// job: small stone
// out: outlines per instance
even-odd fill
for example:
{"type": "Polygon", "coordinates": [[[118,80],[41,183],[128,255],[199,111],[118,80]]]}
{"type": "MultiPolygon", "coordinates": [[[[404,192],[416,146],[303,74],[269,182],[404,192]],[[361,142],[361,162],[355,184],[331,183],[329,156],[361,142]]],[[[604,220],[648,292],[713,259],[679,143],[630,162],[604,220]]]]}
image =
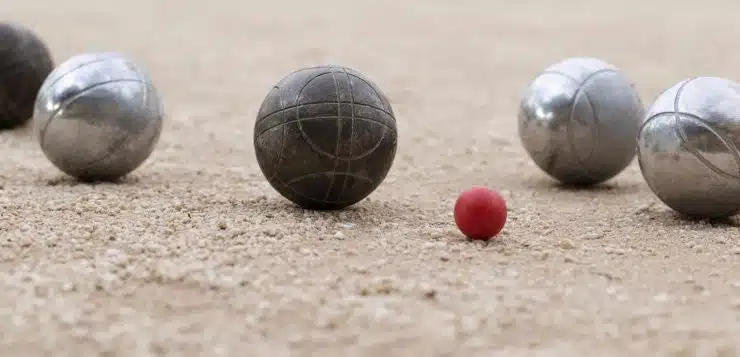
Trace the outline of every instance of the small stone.
{"type": "Polygon", "coordinates": [[[583,240],[594,240],[601,239],[603,238],[603,234],[599,233],[591,233],[589,234],[584,235],[580,238],[583,240]]]}
{"type": "Polygon", "coordinates": [[[569,239],[565,238],[567,239],[562,239],[559,243],[559,247],[563,249],[574,249],[575,247],[575,245],[573,241],[569,239]]]}
{"type": "Polygon", "coordinates": [[[649,204],[644,204],[640,206],[636,209],[636,213],[639,214],[647,212],[651,210],[654,205],[653,203],[647,203],[649,204]]]}
{"type": "Polygon", "coordinates": [[[668,295],[665,293],[659,293],[653,297],[653,300],[657,302],[666,302],[668,299],[668,295]]]}
{"type": "Polygon", "coordinates": [[[337,231],[333,236],[334,240],[335,239],[341,240],[345,238],[344,234],[340,231],[337,231]]]}
{"type": "Polygon", "coordinates": [[[538,260],[543,261],[548,259],[550,255],[550,252],[548,251],[543,251],[535,254],[535,256],[538,260]]]}
{"type": "Polygon", "coordinates": [[[513,269],[507,269],[505,273],[506,277],[513,278],[515,278],[519,276],[519,272],[517,270],[513,269]]]}
{"type": "Polygon", "coordinates": [[[63,292],[67,293],[75,291],[77,288],[75,284],[70,282],[64,282],[66,283],[62,284],[61,289],[63,292]]]}

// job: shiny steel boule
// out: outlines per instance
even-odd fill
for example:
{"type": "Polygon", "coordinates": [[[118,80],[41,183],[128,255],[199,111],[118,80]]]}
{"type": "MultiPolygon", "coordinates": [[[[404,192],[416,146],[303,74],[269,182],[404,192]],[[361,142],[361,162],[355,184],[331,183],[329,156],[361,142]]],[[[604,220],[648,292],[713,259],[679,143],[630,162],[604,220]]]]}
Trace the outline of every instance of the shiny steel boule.
{"type": "Polygon", "coordinates": [[[730,80],[713,77],[701,77],[682,81],[662,93],[649,109],[638,136],[638,160],[642,174],[649,186],[659,199],[669,207],[683,215],[701,218],[724,218],[735,214],[740,211],[740,127],[740,85],[730,80]]]}
{"type": "Polygon", "coordinates": [[[549,175],[565,184],[578,185],[592,185],[608,180],[623,171],[634,159],[637,134],[645,109],[632,82],[615,67],[601,60],[585,57],[578,57],[564,60],[547,68],[532,81],[521,99],[518,119],[520,139],[526,151],[537,166],[549,175]]]}
{"type": "Polygon", "coordinates": [[[60,170],[83,181],[105,181],[118,179],[139,167],[151,154],[159,138],[162,129],[163,111],[158,93],[148,76],[132,61],[117,53],[90,53],[73,57],[54,69],[42,85],[36,100],[33,119],[37,136],[44,154],[60,170]]]}

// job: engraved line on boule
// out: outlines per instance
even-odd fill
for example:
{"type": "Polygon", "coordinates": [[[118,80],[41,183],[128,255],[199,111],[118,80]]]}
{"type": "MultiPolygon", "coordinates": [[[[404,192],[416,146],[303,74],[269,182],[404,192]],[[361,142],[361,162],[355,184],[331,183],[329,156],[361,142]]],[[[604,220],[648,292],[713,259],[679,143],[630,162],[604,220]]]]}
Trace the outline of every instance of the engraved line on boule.
{"type": "Polygon", "coordinates": [[[591,78],[600,74],[609,72],[618,73],[620,72],[613,68],[605,68],[593,72],[586,77],[585,77],[583,81],[580,81],[573,77],[568,74],[555,70],[549,70],[543,71],[537,76],[535,78],[548,74],[559,75],[563,77],[572,81],[580,86],[582,86],[588,82],[591,78]]]}
{"type": "MultiPolygon", "coordinates": [[[[350,75],[347,70],[343,68],[342,70],[346,76],[348,81],[351,106],[350,134],[349,152],[348,156],[350,159],[347,164],[347,172],[351,172],[351,166],[353,154],[354,142],[354,130],[355,118],[354,87],[352,83],[350,75]]],[[[344,176],[341,189],[339,194],[337,200],[341,200],[342,197],[347,185],[347,178],[348,176],[344,176]]]]}
{"type": "MultiPolygon", "coordinates": [[[[341,105],[339,101],[340,97],[340,93],[339,86],[336,76],[335,72],[331,72],[332,79],[334,83],[336,97],[337,117],[335,121],[335,125],[337,129],[337,137],[335,145],[334,159],[334,163],[333,172],[331,176],[329,185],[327,185],[327,191],[324,200],[328,200],[330,194],[334,184],[335,183],[336,173],[340,161],[339,158],[339,149],[340,149],[342,125],[343,120],[339,116],[341,108],[341,105]]],[[[352,107],[351,109],[353,112],[354,110],[352,107]]],[[[303,132],[302,126],[301,131],[303,132]]],[[[299,126],[300,128],[300,121],[299,126]]]]}
{"type": "MultiPolygon", "coordinates": [[[[304,117],[296,119],[292,119],[286,122],[285,124],[289,124],[298,122],[314,120],[319,120],[332,119],[339,117],[331,114],[330,116],[326,116],[304,117]]],[[[369,122],[384,126],[389,129],[393,129],[391,126],[381,121],[372,118],[357,116],[355,116],[356,119],[360,119],[369,122]]],[[[263,134],[268,131],[283,125],[282,123],[271,126],[271,127],[261,132],[258,136],[263,134]]],[[[346,120],[349,120],[353,117],[349,116],[341,116],[338,118],[342,118],[346,120]]]]}
{"type": "MultiPolygon", "coordinates": [[[[281,128],[280,146],[280,150],[278,156],[277,164],[275,166],[274,172],[268,177],[268,181],[276,177],[280,171],[280,167],[282,163],[284,152],[285,134],[286,128],[285,124],[286,120],[286,115],[287,111],[284,110],[284,98],[283,94],[279,87],[275,86],[272,90],[277,90],[279,101],[281,108],[283,108],[280,112],[282,113],[282,120],[279,125],[283,125],[281,128]]],[[[256,136],[258,138],[264,131],[256,136]]]]}
{"type": "Polygon", "coordinates": [[[98,57],[90,61],[79,64],[65,71],[60,74],[50,73],[56,75],[55,79],[48,83],[43,83],[43,88],[50,88],[55,85],[63,78],[75,71],[83,67],[100,62],[108,60],[115,57],[108,56],[104,57],[98,57]]]}
{"type": "MultiPolygon", "coordinates": [[[[592,79],[603,73],[609,73],[607,72],[617,73],[614,69],[609,68],[596,71],[585,78],[578,86],[571,102],[571,109],[566,126],[566,139],[569,149],[573,152],[575,159],[579,164],[580,170],[584,177],[593,180],[597,179],[590,172],[583,170],[584,162],[577,153],[578,151],[575,146],[571,127],[571,123],[575,121],[574,116],[576,108],[576,102],[582,91],[587,98],[587,94],[583,89],[592,79]]],[[[594,124],[598,124],[598,118],[595,107],[594,107],[589,99],[587,100],[592,110],[594,124]]],[[[595,149],[594,148],[586,159],[587,160],[592,156],[595,149]]],[[[598,134],[598,126],[597,128],[597,136],[598,134]]]]}
{"type": "MultiPolygon", "coordinates": [[[[384,138],[387,131],[392,128],[386,124],[370,118],[356,116],[353,118],[369,122],[379,124],[385,127],[384,133],[379,139],[376,144],[363,153],[357,156],[351,158],[349,157],[340,157],[341,160],[345,160],[360,159],[372,154],[375,149],[380,146],[384,138]]],[[[353,117],[348,117],[344,116],[340,117],[334,116],[317,116],[315,117],[301,118],[298,120],[293,120],[289,123],[317,120],[337,119],[338,118],[344,120],[351,120],[353,117]]],[[[316,152],[322,154],[331,158],[334,158],[334,156],[327,152],[318,148],[316,152]]]]}
{"type": "Polygon", "coordinates": [[[387,104],[389,105],[389,108],[385,108],[384,110],[395,122],[395,117],[392,111],[392,107],[390,107],[390,103],[387,103],[383,95],[379,92],[379,88],[373,83],[366,79],[354,74],[348,74],[351,76],[365,83],[374,93],[378,99],[381,104],[385,106],[387,104]]]}
{"type": "MultiPolygon", "coordinates": [[[[283,181],[279,178],[275,179],[282,184],[282,186],[288,189],[296,195],[307,200],[317,203],[342,204],[355,201],[355,199],[332,201],[328,201],[314,198],[306,195],[300,192],[291,186],[291,184],[303,179],[313,176],[318,176],[327,174],[329,172],[320,172],[316,173],[312,173],[301,176],[293,179],[288,182],[283,181]]],[[[370,178],[364,176],[353,173],[345,172],[340,173],[340,175],[346,175],[362,181],[369,182],[372,186],[373,182],[370,178]]]]}
{"type": "MultiPolygon", "coordinates": [[[[392,119],[394,123],[396,122],[395,117],[392,113],[392,108],[390,105],[389,101],[387,101],[376,86],[372,83],[357,75],[352,74],[348,73],[348,75],[360,81],[365,83],[374,93],[381,104],[384,105],[388,104],[389,107],[384,111],[392,119]]],[[[385,123],[381,123],[382,124],[384,128],[382,133],[376,144],[366,152],[359,156],[353,159],[360,159],[365,157],[371,154],[382,144],[389,129],[393,129],[391,126],[385,123]]],[[[352,114],[352,119],[353,121],[355,118],[367,120],[370,118],[361,118],[354,115],[354,108],[352,114]]],[[[372,122],[380,123],[379,121],[378,120],[368,120],[372,122]]]]}
{"type": "MultiPolygon", "coordinates": [[[[638,133],[641,133],[644,129],[645,125],[646,126],[652,121],[658,118],[666,116],[672,116],[676,114],[676,112],[674,111],[661,111],[663,112],[658,112],[643,120],[639,128],[638,133]]],[[[678,113],[685,114],[687,113],[679,112],[678,113]]]]}
{"type": "MultiPolygon", "coordinates": [[[[566,124],[566,141],[568,141],[568,146],[572,149],[572,144],[568,138],[570,136],[569,131],[569,123],[572,117],[572,112],[575,106],[575,99],[581,89],[591,78],[603,73],[609,72],[618,73],[618,70],[614,68],[605,68],[596,71],[587,76],[583,81],[579,81],[575,78],[562,72],[555,70],[546,70],[539,73],[535,78],[536,79],[544,75],[556,75],[571,81],[577,85],[577,90],[574,96],[572,103],[571,113],[567,123],[566,124]]],[[[543,164],[545,171],[549,172],[552,171],[552,167],[556,162],[560,155],[553,150],[553,154],[549,155],[543,164]]],[[[546,147],[552,147],[552,138],[549,138],[546,147]]],[[[591,178],[587,173],[586,177],[591,178]]],[[[580,159],[576,159],[580,162],[580,159]]]]}
{"type": "Polygon", "coordinates": [[[534,78],[536,79],[545,75],[557,75],[569,80],[577,84],[580,84],[580,81],[579,81],[575,78],[569,75],[559,71],[553,70],[545,70],[547,71],[543,71],[534,78]]]}
{"type": "MultiPolygon", "coordinates": [[[[105,154],[99,158],[86,163],[82,164],[80,169],[77,171],[84,171],[97,164],[106,160],[117,153],[123,146],[131,140],[133,136],[128,133],[121,139],[117,140],[105,154]]],[[[144,84],[145,89],[144,92],[147,95],[143,96],[142,103],[141,107],[139,108],[139,112],[144,110],[147,99],[146,100],[149,90],[149,83],[141,81],[137,81],[141,84],[144,84]]],[[[150,138],[149,144],[151,144],[151,141],[157,137],[157,135],[150,138]]],[[[137,82],[132,80],[131,82],[137,82]]],[[[161,119],[158,116],[157,119],[161,119]]],[[[121,82],[120,80],[116,82],[121,82]]]]}
{"type": "MultiPolygon", "coordinates": [[[[78,170],[82,171],[86,170],[95,165],[106,160],[115,154],[134,137],[128,133],[123,139],[119,139],[117,143],[115,143],[107,153],[98,159],[85,164],[78,170]]],[[[148,118],[146,119],[151,119],[147,109],[146,111],[149,94],[157,94],[156,90],[150,82],[146,81],[138,81],[144,85],[144,94],[142,97],[142,103],[139,109],[140,114],[146,113],[148,118]]],[[[161,126],[149,138],[145,147],[149,148],[155,140],[157,140],[161,132],[161,126]]],[[[154,119],[161,120],[162,116],[158,111],[154,119]]],[[[152,122],[148,122],[144,131],[146,132],[152,122]]],[[[151,151],[147,156],[148,158],[151,154],[151,151]]],[[[137,166],[142,164],[144,162],[140,162],[137,166]]],[[[159,105],[159,98],[157,98],[158,103],[159,105]]]]}
{"type": "MultiPolygon", "coordinates": [[[[316,176],[320,176],[332,173],[335,173],[332,171],[324,171],[318,172],[310,173],[294,178],[284,183],[289,185],[309,177],[316,176]]],[[[361,175],[355,173],[347,172],[337,172],[336,174],[349,176],[372,184],[373,182],[371,178],[361,175]]],[[[330,201],[323,201],[326,202],[332,202],[330,201]]]]}
{"type": "MultiPolygon", "coordinates": [[[[723,143],[733,157],[739,168],[740,166],[740,159],[737,148],[733,143],[727,140],[706,121],[695,115],[690,113],[676,112],[679,115],[687,117],[686,119],[692,120],[698,122],[703,125],[705,129],[712,133],[718,139],[723,143]]],[[[678,122],[681,118],[679,117],[676,121],[677,128],[679,136],[686,146],[689,151],[698,159],[716,173],[729,178],[740,180],[740,176],[725,172],[712,163],[694,148],[689,146],[687,142],[688,139],[682,126],[678,122]]]]}
{"type": "MultiPolygon", "coordinates": [[[[296,119],[291,120],[285,123],[287,124],[306,121],[317,120],[335,119],[339,117],[331,115],[333,116],[324,116],[308,117],[296,119]]],[[[355,116],[355,119],[364,120],[368,122],[375,123],[384,126],[388,129],[393,129],[389,125],[380,121],[370,118],[365,117],[355,116]]],[[[380,144],[376,144],[375,146],[366,152],[361,155],[354,158],[355,159],[363,158],[372,153],[372,149],[377,148],[380,144]]],[[[340,116],[341,119],[348,120],[353,117],[340,116]]],[[[278,127],[284,124],[279,124],[271,127],[268,130],[278,127]]],[[[324,154],[326,154],[323,150],[319,150],[324,154]]],[[[333,155],[328,154],[329,158],[333,155]]],[[[346,160],[349,158],[340,158],[346,160]]]]}
{"type": "Polygon", "coordinates": [[[706,129],[716,136],[731,152],[732,157],[735,159],[735,163],[740,167],[740,158],[738,155],[737,149],[734,145],[730,145],[728,141],[710,125],[703,119],[691,113],[682,113],[678,110],[681,95],[688,84],[697,78],[693,78],[686,81],[677,89],[674,101],[674,129],[687,150],[708,168],[715,173],[721,176],[734,179],[740,179],[740,177],[725,172],[717,167],[702,155],[692,146],[688,144],[688,139],[682,126],[680,123],[680,115],[684,115],[699,122],[704,125],[706,129]]]}
{"type": "MultiPolygon", "coordinates": [[[[572,150],[577,162],[582,166],[586,166],[584,163],[590,159],[596,149],[591,144],[591,149],[587,156],[583,160],[578,153],[579,151],[574,144],[575,140],[573,136],[571,124],[574,122],[580,122],[574,118],[576,118],[575,112],[576,108],[576,103],[581,95],[586,101],[590,107],[593,121],[593,123],[586,123],[587,128],[591,124],[596,128],[594,138],[591,139],[597,140],[599,135],[598,126],[598,122],[599,122],[596,110],[589,98],[587,92],[580,90],[578,90],[574,96],[573,103],[571,107],[571,110],[566,127],[566,138],[571,150],[572,150]]],[[[586,171],[586,177],[591,178],[589,173],[586,171]]]]}
{"type": "Polygon", "coordinates": [[[92,85],[91,86],[79,91],[78,93],[64,101],[60,103],[57,108],[52,112],[49,115],[44,121],[44,124],[41,131],[39,136],[43,145],[46,130],[52,119],[61,111],[65,109],[67,105],[68,105],[75,100],[84,95],[88,92],[100,86],[112,83],[121,82],[135,82],[144,83],[143,81],[135,79],[114,79],[116,80],[111,80],[97,83],[92,85]]]}
{"type": "MultiPolygon", "coordinates": [[[[305,131],[301,124],[299,106],[296,109],[296,119],[297,126],[300,134],[304,141],[317,153],[327,156],[331,159],[335,159],[337,155],[332,155],[332,154],[322,149],[315,143],[313,141],[305,131]]],[[[296,102],[297,104],[304,89],[314,80],[322,76],[326,75],[330,75],[335,79],[334,72],[330,71],[314,77],[305,83],[297,95],[296,102]]],[[[326,118],[336,119],[339,116],[327,116],[326,118]]],[[[328,102],[324,104],[334,104],[329,102],[328,102]]]]}
{"type": "MultiPolygon", "coordinates": [[[[301,120],[311,119],[311,117],[307,118],[295,118],[274,124],[261,131],[255,135],[257,137],[272,129],[281,125],[295,122],[301,120]]],[[[387,127],[392,128],[391,126],[383,121],[378,120],[373,118],[363,118],[363,119],[377,123],[383,125],[387,127]]],[[[270,115],[281,114],[284,116],[286,111],[295,109],[295,105],[291,107],[287,107],[285,111],[277,111],[270,115]]],[[[363,107],[374,109],[380,109],[373,106],[366,105],[363,107]]],[[[393,119],[393,117],[389,114],[384,111],[380,112],[384,114],[393,119]]],[[[325,103],[313,103],[309,104],[304,104],[306,105],[310,105],[327,104],[325,103]]],[[[353,104],[346,102],[341,102],[341,104],[353,104]]],[[[298,109],[302,109],[304,105],[300,105],[298,109]]],[[[353,105],[359,106],[363,106],[356,103],[353,105]]]]}
{"type": "MultiPolygon", "coordinates": [[[[287,106],[283,109],[276,110],[272,112],[266,114],[261,117],[260,120],[264,120],[264,119],[273,115],[278,114],[285,110],[292,110],[297,108],[295,107],[301,108],[305,106],[318,105],[322,104],[326,104],[326,102],[309,102],[307,103],[303,103],[287,106]]],[[[350,101],[339,101],[340,104],[351,104],[355,106],[359,106],[374,109],[382,112],[386,114],[395,121],[394,114],[386,109],[384,108],[380,108],[375,106],[362,103],[357,103],[350,101]]]]}
{"type": "Polygon", "coordinates": [[[322,69],[332,71],[337,66],[329,65],[319,65],[317,66],[305,67],[294,70],[286,75],[278,84],[282,84],[282,82],[286,79],[290,78],[291,76],[300,72],[308,71],[313,70],[317,70],[322,69]]]}
{"type": "Polygon", "coordinates": [[[124,82],[136,82],[140,84],[147,84],[144,82],[139,80],[127,79],[116,79],[118,80],[113,80],[97,83],[81,91],[63,102],[60,103],[58,108],[51,113],[49,115],[44,124],[39,136],[40,138],[40,144],[43,150],[45,150],[45,144],[46,146],[45,138],[46,132],[48,127],[57,114],[66,108],[69,104],[83,96],[89,92],[101,86],[113,83],[124,82]]]}
{"type": "MultiPolygon", "coordinates": [[[[640,126],[638,130],[638,133],[643,131],[643,128],[651,121],[657,117],[661,116],[664,114],[668,114],[672,115],[677,112],[675,110],[673,111],[664,111],[658,112],[646,118],[642,121],[640,126]]],[[[665,90],[656,98],[660,98],[662,97],[672,89],[673,87],[670,88],[665,90]]],[[[684,82],[688,82],[694,79],[695,78],[690,78],[692,79],[684,80],[684,82]]],[[[645,114],[649,114],[650,109],[649,111],[645,114]]],[[[678,112],[681,113],[683,112],[678,112]]]]}
{"type": "MultiPolygon", "coordinates": [[[[356,103],[352,93],[349,94],[353,99],[348,103],[352,112],[348,115],[336,115],[340,113],[318,117],[314,116],[308,117],[302,117],[304,105],[309,103],[297,103],[289,108],[295,111],[295,119],[289,121],[284,119],[281,123],[274,124],[269,127],[258,132],[256,136],[258,137],[270,130],[274,130],[278,126],[285,130],[289,124],[294,122],[298,124],[298,128],[302,137],[306,143],[313,147],[314,151],[320,153],[324,153],[320,148],[317,149],[305,129],[301,124],[305,120],[331,120],[341,125],[347,119],[354,123],[353,117],[368,123],[376,123],[383,126],[384,135],[395,122],[394,116],[383,108],[388,107],[387,102],[384,97],[378,94],[378,90],[373,86],[369,84],[369,88],[380,101],[382,108],[375,107],[374,105],[364,105],[356,103]],[[355,115],[359,107],[366,107],[371,109],[375,112],[371,116],[379,115],[382,120],[376,120],[373,118],[359,118],[355,115]],[[388,117],[394,121],[390,122],[388,117]]],[[[333,200],[331,201],[318,199],[312,196],[308,197],[296,191],[296,187],[290,187],[298,180],[305,179],[311,175],[305,175],[290,181],[289,183],[284,182],[278,175],[277,179],[284,187],[298,196],[312,202],[321,202],[335,204],[342,202],[354,202],[356,199],[344,200],[333,200]]],[[[321,173],[319,175],[325,175],[329,173],[335,176],[338,175],[352,176],[366,183],[373,184],[373,182],[370,178],[347,172],[342,174],[335,169],[321,173]]],[[[299,102],[305,89],[317,78],[328,73],[320,73],[307,81],[299,91],[295,102],[299,102]]],[[[339,90],[337,82],[338,78],[334,73],[348,72],[341,67],[328,67],[332,69],[332,78],[335,82],[335,90],[339,90]]],[[[325,105],[336,105],[341,110],[345,109],[338,97],[336,101],[323,102],[314,104],[325,105]]],[[[328,155],[336,161],[343,160],[335,145],[335,155],[328,155]]],[[[376,151],[378,145],[384,143],[383,137],[371,150],[364,154],[370,154],[376,151]]],[[[281,112],[284,117],[289,113],[284,106],[275,113],[281,112]]],[[[265,117],[272,122],[279,118],[269,118],[272,113],[262,116],[261,120],[265,120],[265,117]]],[[[290,78],[282,80],[281,83],[290,83],[290,78]]],[[[350,143],[354,144],[354,138],[350,138],[350,143]]],[[[341,136],[341,128],[338,127],[339,133],[341,136]]],[[[347,84],[351,86],[351,79],[347,84]]],[[[350,157],[348,161],[354,159],[350,157]]],[[[339,149],[341,152],[341,145],[339,149]]]]}

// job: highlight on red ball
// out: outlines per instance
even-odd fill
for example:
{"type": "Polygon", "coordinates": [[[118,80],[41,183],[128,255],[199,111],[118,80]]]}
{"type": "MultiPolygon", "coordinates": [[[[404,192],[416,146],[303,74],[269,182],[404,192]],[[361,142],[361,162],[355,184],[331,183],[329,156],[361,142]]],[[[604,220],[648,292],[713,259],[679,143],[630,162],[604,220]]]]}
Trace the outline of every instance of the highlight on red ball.
{"type": "Polygon", "coordinates": [[[470,239],[481,240],[488,240],[498,235],[503,228],[507,218],[507,213],[506,204],[503,198],[494,190],[480,186],[476,186],[465,191],[458,197],[454,206],[454,216],[455,222],[460,231],[470,239]]]}

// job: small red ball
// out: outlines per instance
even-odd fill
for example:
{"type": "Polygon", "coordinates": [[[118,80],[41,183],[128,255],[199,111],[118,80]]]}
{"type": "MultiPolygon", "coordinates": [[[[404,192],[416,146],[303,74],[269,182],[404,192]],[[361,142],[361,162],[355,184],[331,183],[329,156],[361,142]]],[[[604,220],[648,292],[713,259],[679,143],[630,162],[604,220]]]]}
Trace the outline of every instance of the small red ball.
{"type": "Polygon", "coordinates": [[[471,239],[484,240],[488,240],[494,237],[503,229],[507,216],[506,204],[504,200],[496,191],[483,187],[474,187],[460,194],[454,206],[454,214],[455,222],[461,232],[471,239]]]}

